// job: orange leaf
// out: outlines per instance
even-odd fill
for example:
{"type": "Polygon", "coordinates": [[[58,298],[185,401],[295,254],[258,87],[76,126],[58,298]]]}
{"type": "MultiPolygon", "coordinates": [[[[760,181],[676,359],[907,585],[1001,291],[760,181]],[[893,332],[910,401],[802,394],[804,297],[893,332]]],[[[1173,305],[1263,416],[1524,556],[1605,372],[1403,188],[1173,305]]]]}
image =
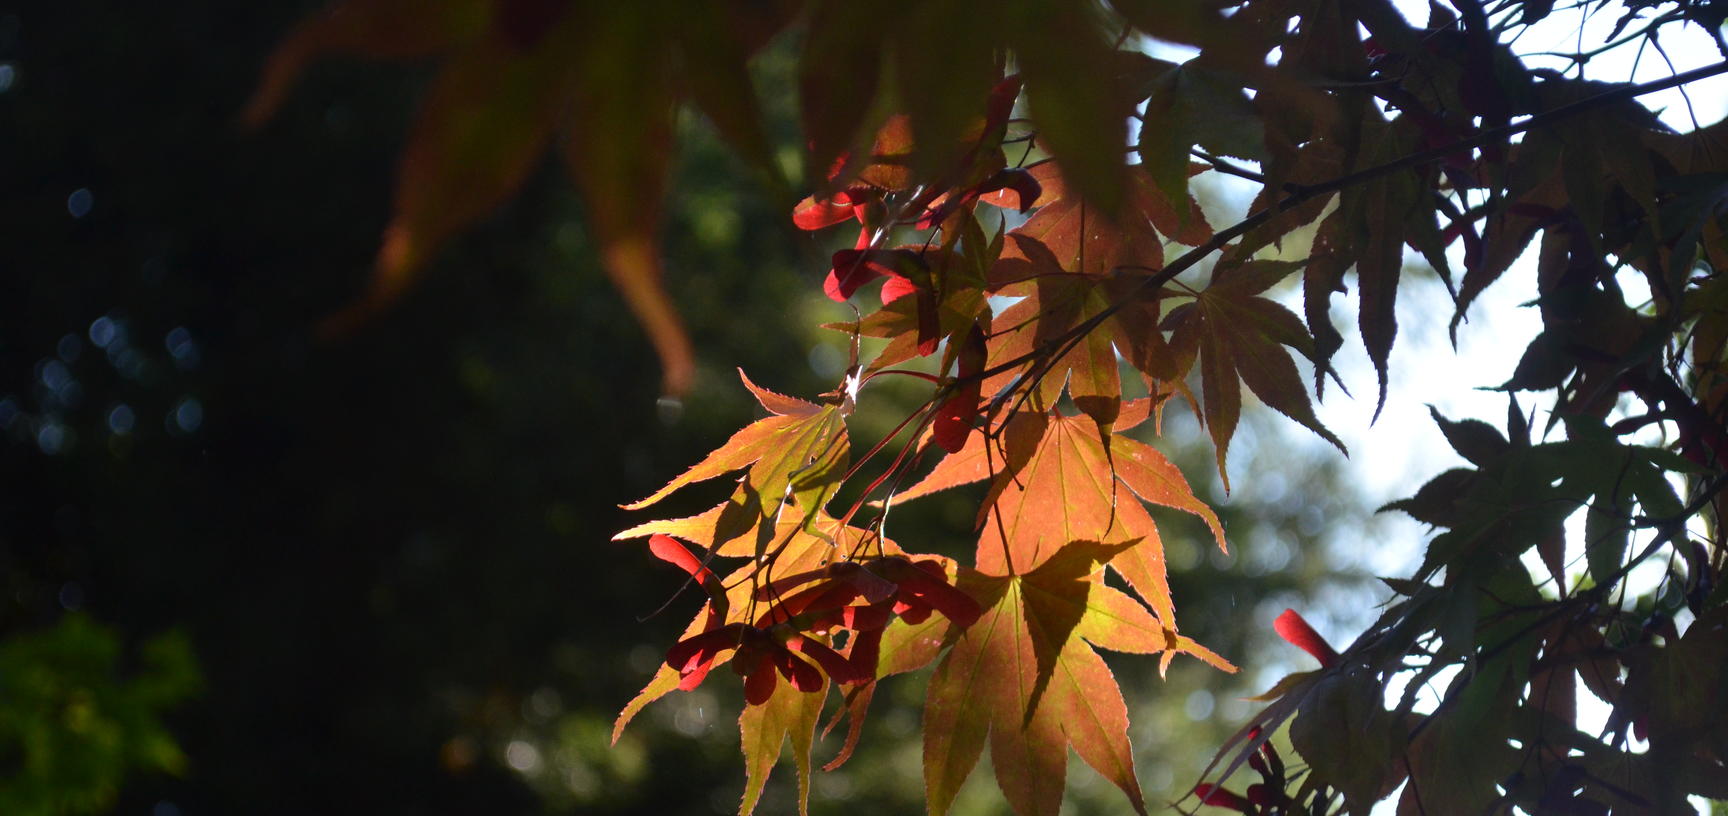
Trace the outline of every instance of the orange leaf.
{"type": "Polygon", "coordinates": [[[1022,814],[1056,814],[1061,803],[1067,746],[1126,794],[1137,812],[1146,813],[1133,766],[1126,708],[1113,675],[1087,641],[1102,647],[1147,654],[1169,648],[1162,626],[1135,601],[1102,583],[1102,564],[1131,544],[1105,545],[1076,541],[1031,572],[1001,578],[963,572],[961,586],[987,607],[980,620],[961,634],[931,680],[926,707],[924,756],[928,807],[933,814],[944,814],[989,740],[998,783],[1015,811],[1022,814]]]}
{"type": "Polygon", "coordinates": [[[834,492],[845,471],[849,456],[849,445],[839,407],[809,403],[758,388],[739,372],[746,386],[772,414],[735,433],[727,443],[645,499],[622,506],[632,510],[650,506],[683,486],[748,468],[728,511],[723,508],[716,522],[722,528],[717,534],[723,542],[754,529],[757,533],[753,555],[763,555],[784,510],[791,509],[793,518],[814,518],[834,492]]]}

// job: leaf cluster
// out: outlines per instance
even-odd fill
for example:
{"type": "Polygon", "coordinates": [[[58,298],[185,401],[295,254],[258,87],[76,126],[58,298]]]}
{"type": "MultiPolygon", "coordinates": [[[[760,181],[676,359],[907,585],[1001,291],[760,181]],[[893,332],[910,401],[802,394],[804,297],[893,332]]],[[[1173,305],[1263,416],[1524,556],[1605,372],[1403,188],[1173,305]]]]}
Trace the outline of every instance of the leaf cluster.
{"type": "MultiPolygon", "coordinates": [[[[808,198],[790,208],[793,225],[810,232],[856,222],[857,239],[831,255],[823,292],[880,304],[837,330],[887,341],[824,396],[800,400],[743,381],[767,414],[632,509],[644,509],[696,481],[735,479],[728,501],[695,517],[647,521],[621,533],[682,570],[707,601],[617,728],[655,699],[699,684],[722,663],[743,676],[747,814],[788,738],[806,795],[816,728],[833,691],[829,730],[846,721],[845,762],[882,678],[934,664],[924,711],[924,784],[930,812],[945,813],[987,744],[1004,797],[1021,814],[1058,812],[1069,747],[1144,812],[1120,689],[1096,649],[1234,665],[1180,632],[1152,505],[1197,516],[1225,550],[1224,530],[1178,469],[1131,430],[1158,422],[1170,401],[1186,402],[1207,428],[1222,477],[1244,392],[1343,450],[1313,410],[1347,332],[1367,350],[1384,408],[1408,248],[1447,283],[1455,334],[1484,290],[1509,274],[1534,275],[1543,328],[1508,379],[1506,424],[1433,419],[1467,462],[1390,506],[1435,528],[1424,562],[1365,634],[1339,651],[1290,614],[1278,631],[1322,662],[1263,695],[1269,706],[1222,749],[1197,801],[1246,813],[1364,811],[1402,786],[1401,812],[1682,810],[1687,795],[1726,797],[1724,547],[1718,521],[1724,454],[1728,161],[1721,124],[1675,134],[1636,97],[1728,70],[1727,62],[1641,85],[1604,85],[1576,72],[1536,71],[1512,47],[1554,4],[1455,0],[1416,25],[1385,0],[1036,2],[585,4],[519,0],[448,2],[401,31],[399,0],[349,0],[292,35],[272,63],[251,115],[262,119],[306,60],[323,52],[442,56],[442,67],[403,158],[396,218],[384,236],[370,310],[397,291],[437,244],[505,199],[554,140],[587,200],[606,267],[660,350],[670,392],[687,386],[692,356],[662,286],[653,233],[676,106],[689,100],[768,178],[779,176],[759,126],[747,58],[783,28],[797,31],[808,198]],[[982,482],[970,559],[943,558],[914,530],[887,531],[895,505],[982,482]],[[929,399],[886,438],[854,457],[847,420],[873,407],[869,384],[891,374],[928,381],[929,399]],[[1188,190],[1201,172],[1249,179],[1259,190],[1242,221],[1215,227],[1188,190]],[[1613,708],[1606,733],[1579,731],[1579,686],[1613,708]],[[1192,46],[1199,54],[1179,66],[1139,52],[1140,37],[1192,46]],[[1331,297],[1355,286],[1356,326],[1331,321],[1331,297]],[[1640,564],[1665,565],[1654,592],[1629,579],[1640,564]],[[1284,725],[1301,763],[1287,763],[1268,741],[1284,725]],[[1261,778],[1240,795],[1224,782],[1245,764],[1261,778]],[[1301,316],[1273,297],[1279,286],[1301,287],[1301,316]]],[[[1606,48],[1655,42],[1662,25],[1720,25],[1708,7],[1633,2],[1606,48]]]]}

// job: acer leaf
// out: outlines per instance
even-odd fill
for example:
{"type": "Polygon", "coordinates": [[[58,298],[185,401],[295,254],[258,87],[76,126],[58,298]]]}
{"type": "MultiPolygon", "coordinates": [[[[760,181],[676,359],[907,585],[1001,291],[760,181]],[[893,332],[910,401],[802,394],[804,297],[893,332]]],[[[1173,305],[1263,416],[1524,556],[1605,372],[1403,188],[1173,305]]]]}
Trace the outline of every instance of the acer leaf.
{"type": "Polygon", "coordinates": [[[485,33],[491,13],[486,0],[460,0],[430,5],[414,0],[343,0],[302,21],[271,54],[256,90],[239,117],[248,127],[258,127],[272,118],[309,63],[327,55],[352,55],[386,59],[418,58],[444,51],[485,33]]]}
{"type": "Polygon", "coordinates": [[[897,40],[891,59],[904,112],[908,114],[920,149],[912,155],[912,170],[921,178],[933,178],[949,171],[961,161],[978,117],[979,103],[1002,77],[1002,66],[999,56],[1001,15],[983,14],[968,0],[923,0],[908,5],[895,24],[897,40]],[[953,36],[956,31],[966,31],[966,37],[953,36]]]}
{"type": "Polygon", "coordinates": [[[1165,325],[1173,325],[1172,347],[1197,350],[1201,374],[1205,421],[1215,445],[1219,472],[1227,487],[1226,452],[1240,414],[1240,381],[1266,404],[1307,427],[1343,451],[1343,443],[1319,423],[1295,366],[1281,344],[1312,358],[1312,340],[1298,319],[1282,306],[1258,295],[1300,264],[1275,261],[1253,261],[1216,273],[1212,285],[1197,294],[1194,301],[1172,311],[1165,325]]]}
{"type": "MultiPolygon", "coordinates": [[[[1403,254],[1410,225],[1426,218],[1432,224],[1432,211],[1420,206],[1423,186],[1414,172],[1386,174],[1344,194],[1339,210],[1351,219],[1345,243],[1356,249],[1356,271],[1360,303],[1358,318],[1360,334],[1378,378],[1379,395],[1374,416],[1376,420],[1384,407],[1388,386],[1388,361],[1397,331],[1395,302],[1403,265],[1403,254]]],[[[1377,146],[1374,151],[1365,151],[1364,162],[1375,163],[1390,160],[1409,152],[1414,141],[1404,118],[1389,124],[1371,116],[1365,123],[1363,137],[1377,146]]]]}
{"type": "Polygon", "coordinates": [[[1126,121],[1133,101],[1120,89],[1113,50],[1106,42],[1101,19],[1085,4],[1054,4],[1032,2],[1014,4],[1011,39],[1020,60],[1031,115],[1041,140],[1085,198],[1109,216],[1119,212],[1126,199],[1123,179],[1126,121]]]}
{"type": "Polygon", "coordinates": [[[723,531],[724,540],[756,530],[754,556],[765,554],[783,509],[792,508],[798,518],[813,518],[833,493],[848,463],[849,447],[840,408],[809,403],[759,388],[740,371],[741,380],[771,414],[733,435],[726,444],[646,498],[622,507],[633,510],[650,506],[683,486],[748,468],[735,497],[737,528],[723,531]]]}
{"type": "MultiPolygon", "coordinates": [[[[825,328],[872,337],[889,338],[888,342],[864,368],[864,374],[874,373],[925,354],[926,336],[930,331],[922,302],[916,297],[898,297],[857,322],[825,324],[825,328]]],[[[951,285],[946,288],[936,307],[936,326],[934,334],[939,337],[952,337],[957,334],[964,335],[977,316],[988,308],[982,288],[977,286],[951,285]]],[[[946,276],[947,282],[956,283],[952,276],[946,276]]]]}
{"type": "Polygon", "coordinates": [[[443,243],[484,216],[515,194],[544,152],[557,120],[564,85],[545,79],[562,55],[561,37],[546,36],[536,49],[525,53],[495,34],[458,53],[442,67],[422,105],[400,160],[391,221],[386,229],[366,294],[326,319],[320,330],[327,336],[343,336],[395,301],[443,243]]]}
{"type": "Polygon", "coordinates": [[[827,689],[825,683],[818,693],[776,694],[763,704],[746,706],[739,720],[742,748],[745,758],[747,780],[739,816],[747,816],[754,812],[770,773],[779,760],[784,743],[790,738],[793,757],[799,778],[798,787],[799,814],[807,814],[811,766],[811,753],[815,730],[827,689]]]}
{"type": "Polygon", "coordinates": [[[664,287],[658,233],[676,110],[675,79],[661,46],[661,14],[653,4],[604,6],[580,17],[585,28],[573,89],[575,115],[587,123],[567,128],[561,153],[586,202],[604,268],[654,346],[662,365],[663,392],[674,396],[683,394],[694,381],[694,353],[678,313],[664,287]]]}
{"type": "Polygon", "coordinates": [[[1147,101],[1138,149],[1141,161],[1165,196],[1174,201],[1187,199],[1191,149],[1197,144],[1212,154],[1259,162],[1268,159],[1261,125],[1252,103],[1242,92],[1242,82],[1198,59],[1164,70],[1155,78],[1147,101]]]}
{"type": "Polygon", "coordinates": [[[1065,384],[1078,405],[1104,429],[1112,426],[1121,396],[1117,351],[1139,369],[1162,380],[1181,379],[1184,365],[1168,349],[1158,328],[1160,291],[1144,291],[1140,280],[1163,266],[1162,234],[1185,243],[1202,243],[1211,231],[1191,198],[1187,217],[1181,219],[1143,173],[1130,173],[1128,209],[1113,220],[1070,194],[1069,187],[1047,163],[1032,170],[1042,187],[1041,209],[1025,224],[1011,232],[989,274],[992,293],[1026,298],[1003,311],[993,325],[988,367],[995,368],[1017,359],[1027,359],[1026,366],[1003,370],[983,386],[988,395],[1029,372],[1040,357],[1061,352],[1041,373],[1036,406],[1051,407],[1065,384]],[[1070,331],[1108,309],[1116,310],[1104,323],[1064,349],[1060,342],[1070,331]]]}
{"type": "Polygon", "coordinates": [[[1292,723],[1289,732],[1291,743],[1309,764],[1317,781],[1341,791],[1351,814],[1367,814],[1373,803],[1390,794],[1405,778],[1399,763],[1405,751],[1406,733],[1403,725],[1380,704],[1385,691],[1369,672],[1358,670],[1322,677],[1292,723]]]}
{"type": "MultiPolygon", "coordinates": [[[[698,686],[712,669],[731,660],[739,640],[735,637],[728,639],[710,638],[709,643],[696,642],[681,653],[678,666],[662,662],[653,678],[622,710],[614,723],[613,738],[614,742],[633,718],[649,704],[675,690],[689,690],[698,686]]],[[[724,604],[710,603],[706,612],[698,614],[684,630],[680,643],[686,643],[703,634],[724,631],[724,625],[741,625],[748,612],[753,588],[748,580],[755,567],[747,565],[720,580],[727,588],[724,604]],[[714,610],[724,610],[718,617],[714,610]]],[[[828,541],[811,534],[798,532],[799,523],[789,523],[787,532],[793,542],[782,553],[777,562],[789,570],[814,569],[833,556],[828,541]]],[[[635,537],[649,534],[627,531],[619,537],[635,537]]],[[[795,692],[786,696],[807,696],[795,692]]],[[[855,534],[864,532],[848,529],[855,534]]]]}
{"type": "MultiPolygon", "coordinates": [[[[1097,564],[1118,549],[1078,543],[1065,547],[1061,555],[1028,574],[998,578],[962,573],[961,587],[988,605],[981,619],[962,633],[930,682],[925,715],[925,775],[930,812],[944,815],[989,738],[998,783],[1016,813],[1057,814],[1064,785],[1067,746],[1072,745],[1085,761],[1124,791],[1138,813],[1146,810],[1133,767],[1126,708],[1110,670],[1077,632],[1093,609],[1088,599],[1098,583],[1097,564]]],[[[1128,644],[1148,651],[1164,647],[1162,640],[1148,638],[1128,644]]]]}
{"type": "Polygon", "coordinates": [[[830,167],[844,158],[865,131],[873,112],[882,71],[885,29],[880,20],[881,9],[843,0],[822,0],[813,4],[799,70],[798,84],[801,120],[808,145],[806,156],[806,178],[829,179],[830,167]]]}
{"type": "MultiPolygon", "coordinates": [[[[971,434],[962,449],[945,457],[928,476],[899,495],[900,500],[912,499],[957,485],[991,478],[991,487],[978,518],[981,531],[975,563],[980,572],[996,575],[1024,574],[1060,552],[1069,541],[1082,540],[1124,546],[1109,562],[1151,606],[1172,636],[1176,630],[1175,612],[1166,577],[1163,546],[1156,526],[1140,501],[1193,513],[1208,524],[1221,550],[1226,546],[1216,514],[1196,498],[1183,475],[1153,448],[1119,433],[1110,436],[1108,455],[1098,427],[1084,417],[1020,414],[1003,427],[1000,447],[983,433],[971,434]]],[[[1221,663],[1196,650],[1194,654],[1216,665],[1221,663]]]]}
{"type": "Polygon", "coordinates": [[[784,194],[787,186],[764,123],[763,108],[754,89],[747,64],[748,55],[786,24],[791,10],[778,4],[692,3],[683,5],[674,17],[684,80],[690,97],[724,137],[776,193],[784,194]]]}
{"type": "Polygon", "coordinates": [[[958,356],[957,376],[965,381],[939,406],[932,424],[932,435],[938,445],[951,454],[963,448],[978,415],[982,381],[977,377],[986,365],[985,337],[981,326],[975,324],[972,330],[966,337],[958,356]]]}

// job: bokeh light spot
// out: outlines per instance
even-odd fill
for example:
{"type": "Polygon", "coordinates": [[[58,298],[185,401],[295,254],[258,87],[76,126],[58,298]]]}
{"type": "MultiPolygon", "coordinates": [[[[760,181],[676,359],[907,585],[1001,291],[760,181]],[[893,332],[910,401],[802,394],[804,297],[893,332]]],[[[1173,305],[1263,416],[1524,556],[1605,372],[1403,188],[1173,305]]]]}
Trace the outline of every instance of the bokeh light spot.
{"type": "Polygon", "coordinates": [[[93,209],[94,201],[93,193],[87,188],[79,188],[69,195],[66,202],[66,209],[73,218],[83,219],[93,209]]]}
{"type": "Polygon", "coordinates": [[[110,432],[117,435],[129,434],[135,426],[136,418],[134,411],[129,405],[123,403],[114,406],[108,414],[107,421],[110,432]]]}

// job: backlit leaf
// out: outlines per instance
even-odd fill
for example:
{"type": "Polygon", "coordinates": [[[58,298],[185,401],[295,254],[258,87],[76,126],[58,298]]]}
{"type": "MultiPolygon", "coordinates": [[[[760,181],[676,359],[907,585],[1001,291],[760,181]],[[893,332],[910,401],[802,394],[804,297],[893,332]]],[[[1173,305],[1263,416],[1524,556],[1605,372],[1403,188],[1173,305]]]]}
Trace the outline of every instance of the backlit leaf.
{"type": "Polygon", "coordinates": [[[799,814],[807,814],[811,766],[811,752],[815,729],[827,691],[825,680],[822,691],[815,693],[778,693],[762,704],[746,706],[739,719],[742,747],[746,763],[747,782],[740,810],[740,816],[747,816],[754,812],[771,771],[781,755],[783,745],[789,739],[799,779],[798,786],[799,814]]]}
{"type": "Polygon", "coordinates": [[[1219,472],[1228,486],[1225,463],[1228,445],[1240,415],[1240,383],[1246,383],[1252,392],[1270,406],[1307,427],[1343,451],[1343,444],[1319,422],[1289,353],[1279,346],[1287,346],[1307,356],[1312,353],[1312,341],[1299,320],[1284,307],[1258,295],[1298,264],[1257,260],[1218,273],[1211,286],[1197,294],[1193,303],[1172,312],[1170,322],[1174,323],[1173,347],[1198,349],[1205,420],[1216,447],[1219,472]]]}
{"type": "Polygon", "coordinates": [[[755,556],[763,554],[775,533],[776,522],[785,508],[795,509],[794,517],[813,518],[832,495],[848,463],[848,441],[839,407],[804,402],[760,389],[740,372],[742,380],[772,414],[736,433],[727,443],[653,494],[623,507],[637,510],[656,503],[683,486],[748,468],[734,499],[739,527],[727,530],[726,539],[752,529],[757,531],[755,556]]]}
{"type": "Polygon", "coordinates": [[[1056,814],[1065,778],[1066,748],[1071,745],[1084,761],[1124,791],[1137,812],[1146,812],[1133,768],[1126,707],[1111,673],[1087,641],[1147,654],[1169,646],[1144,607],[1101,584],[1101,563],[1124,547],[1075,542],[1035,570],[1022,575],[999,577],[976,575],[962,578],[962,587],[987,605],[983,618],[962,633],[932,679],[925,713],[925,774],[930,812],[945,814],[988,739],[998,782],[1012,807],[1020,814],[1056,814]]]}

